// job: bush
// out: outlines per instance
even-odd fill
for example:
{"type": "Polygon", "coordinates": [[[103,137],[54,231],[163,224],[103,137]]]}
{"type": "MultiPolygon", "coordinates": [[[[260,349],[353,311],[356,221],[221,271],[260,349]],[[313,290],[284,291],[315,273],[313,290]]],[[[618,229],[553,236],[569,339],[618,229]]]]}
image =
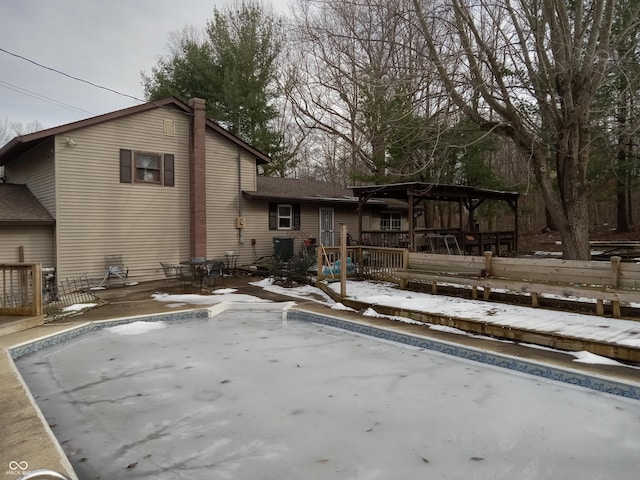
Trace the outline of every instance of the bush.
{"type": "Polygon", "coordinates": [[[50,322],[58,320],[66,316],[66,315],[61,305],[57,303],[50,303],[44,307],[43,311],[45,318],[45,322],[50,322]]]}

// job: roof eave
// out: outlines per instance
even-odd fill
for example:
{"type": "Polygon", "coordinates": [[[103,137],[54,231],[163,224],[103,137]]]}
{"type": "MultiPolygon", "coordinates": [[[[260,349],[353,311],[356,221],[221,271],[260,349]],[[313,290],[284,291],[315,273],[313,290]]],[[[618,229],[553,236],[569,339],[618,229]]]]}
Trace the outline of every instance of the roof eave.
{"type": "MultiPolygon", "coordinates": [[[[309,197],[291,196],[279,194],[262,194],[258,192],[243,191],[244,196],[247,198],[259,200],[284,201],[306,203],[326,203],[339,204],[358,205],[359,202],[357,197],[340,199],[342,198],[328,197],[309,197]]],[[[386,206],[387,204],[382,200],[369,200],[366,205],[375,206],[386,206]]]]}
{"type": "Polygon", "coordinates": [[[53,220],[5,220],[7,221],[0,220],[0,226],[7,227],[12,227],[35,226],[54,226],[56,222],[53,220]]]}

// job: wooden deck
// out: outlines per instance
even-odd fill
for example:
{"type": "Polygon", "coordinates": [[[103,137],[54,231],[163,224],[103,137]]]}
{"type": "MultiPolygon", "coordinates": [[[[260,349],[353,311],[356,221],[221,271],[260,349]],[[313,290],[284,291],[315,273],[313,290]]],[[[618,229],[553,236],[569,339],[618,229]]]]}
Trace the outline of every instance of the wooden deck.
{"type": "Polygon", "coordinates": [[[590,241],[589,244],[592,251],[592,258],[596,259],[599,258],[609,258],[612,256],[619,256],[623,258],[629,258],[640,257],[640,241],[590,241]]]}

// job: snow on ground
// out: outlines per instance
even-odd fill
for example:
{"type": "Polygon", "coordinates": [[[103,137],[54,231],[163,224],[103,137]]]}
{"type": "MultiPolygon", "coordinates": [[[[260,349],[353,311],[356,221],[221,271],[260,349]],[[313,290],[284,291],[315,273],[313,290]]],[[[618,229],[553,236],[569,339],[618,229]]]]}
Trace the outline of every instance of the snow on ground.
{"type": "Polygon", "coordinates": [[[63,310],[64,313],[68,313],[81,312],[81,311],[95,307],[98,304],[94,303],[83,303],[81,304],[75,304],[64,307],[63,310]]]}
{"type": "MultiPolygon", "coordinates": [[[[640,347],[640,325],[637,321],[609,318],[600,316],[497,303],[402,290],[389,283],[377,283],[357,281],[347,281],[347,296],[373,305],[382,305],[480,321],[497,325],[515,327],[620,344],[628,346],[640,347]]],[[[328,284],[334,291],[339,292],[340,283],[328,284]]]]}
{"type": "MultiPolygon", "coordinates": [[[[509,325],[517,327],[609,342],[627,346],[640,347],[640,323],[634,321],[615,319],[593,315],[584,315],[575,313],[457,298],[403,290],[390,283],[361,281],[347,281],[347,297],[374,305],[382,305],[476,320],[499,325],[509,325]]],[[[172,294],[161,293],[152,295],[154,299],[168,303],[173,306],[195,305],[204,306],[225,302],[268,302],[257,297],[235,293],[236,289],[218,289],[212,295],[172,294]]],[[[336,303],[321,290],[308,285],[302,285],[295,287],[284,287],[274,284],[272,279],[267,278],[250,284],[268,291],[307,301],[315,301],[339,310],[353,310],[340,303],[336,303]]],[[[584,352],[576,361],[586,363],[608,363],[613,360],[584,352]]],[[[430,325],[431,329],[467,335],[476,336],[454,328],[437,325],[430,325]]],[[[422,323],[403,317],[393,316],[384,316],[405,323],[422,323]]],[[[374,316],[383,317],[374,308],[370,308],[361,313],[366,316],[374,316]]],[[[338,293],[340,289],[340,283],[331,283],[329,287],[338,293]]]]}
{"type": "MultiPolygon", "coordinates": [[[[590,315],[503,304],[409,291],[397,288],[394,284],[382,282],[347,281],[347,297],[374,305],[382,305],[488,322],[498,325],[512,325],[525,328],[612,342],[627,346],[640,347],[640,326],[637,322],[590,315]]],[[[207,306],[223,302],[262,302],[267,301],[257,297],[235,293],[236,289],[217,289],[211,295],[177,294],[160,293],[152,295],[156,300],[168,303],[173,307],[189,305],[207,306]]],[[[307,301],[317,301],[336,309],[348,309],[343,305],[335,302],[319,289],[308,285],[302,285],[295,287],[285,287],[274,284],[271,278],[250,283],[267,291],[281,294],[307,301]]],[[[334,291],[339,292],[341,283],[328,284],[334,291]]],[[[396,320],[412,323],[416,322],[402,317],[395,317],[396,320]]],[[[364,315],[376,315],[374,310],[364,315]]]]}
{"type": "Polygon", "coordinates": [[[178,294],[156,293],[151,295],[155,300],[172,304],[186,305],[187,304],[192,305],[209,306],[224,302],[236,302],[253,303],[268,302],[268,300],[263,299],[253,296],[244,294],[228,293],[208,295],[190,294],[178,294]]]}
{"type": "Polygon", "coordinates": [[[105,330],[112,333],[120,335],[137,335],[144,334],[152,330],[160,329],[161,328],[165,328],[166,324],[161,321],[155,322],[138,321],[127,324],[119,325],[111,327],[106,328],[105,330]]]}

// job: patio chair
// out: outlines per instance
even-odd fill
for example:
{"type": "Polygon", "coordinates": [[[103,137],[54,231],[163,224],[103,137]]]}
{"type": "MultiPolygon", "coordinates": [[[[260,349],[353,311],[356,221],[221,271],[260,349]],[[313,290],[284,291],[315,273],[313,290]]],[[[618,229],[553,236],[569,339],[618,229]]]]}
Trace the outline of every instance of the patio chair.
{"type": "Polygon", "coordinates": [[[177,285],[177,284],[181,277],[180,270],[181,270],[180,266],[173,265],[168,263],[160,262],[162,268],[165,276],[164,288],[168,288],[172,285],[177,285]]]}
{"type": "Polygon", "coordinates": [[[191,286],[194,284],[195,278],[192,266],[180,265],[177,270],[178,274],[178,279],[182,286],[183,292],[189,291],[191,286]]]}
{"type": "Polygon", "coordinates": [[[124,264],[122,255],[107,255],[105,258],[105,273],[102,281],[99,286],[109,285],[112,278],[117,278],[121,281],[123,286],[127,283],[128,279],[129,268],[124,264]]]}
{"type": "Polygon", "coordinates": [[[216,287],[217,281],[219,278],[222,282],[222,285],[225,286],[224,272],[226,268],[224,261],[220,260],[222,261],[207,264],[205,274],[205,279],[208,286],[216,287]]]}

